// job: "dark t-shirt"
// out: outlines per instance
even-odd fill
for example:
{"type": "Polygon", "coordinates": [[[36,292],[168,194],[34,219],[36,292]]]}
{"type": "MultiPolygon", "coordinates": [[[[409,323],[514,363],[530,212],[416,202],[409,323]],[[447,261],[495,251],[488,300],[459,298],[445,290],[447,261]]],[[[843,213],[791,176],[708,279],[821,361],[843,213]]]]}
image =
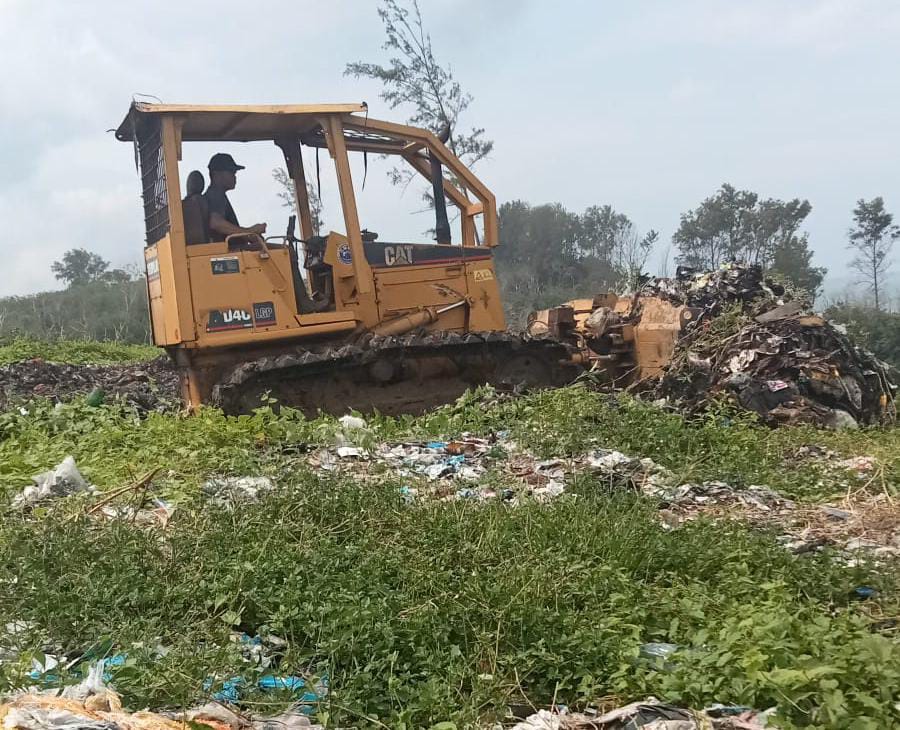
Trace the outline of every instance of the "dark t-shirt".
{"type": "Polygon", "coordinates": [[[209,213],[210,217],[213,213],[217,213],[234,226],[239,226],[237,218],[224,189],[214,185],[210,185],[204,194],[207,201],[209,213]]]}

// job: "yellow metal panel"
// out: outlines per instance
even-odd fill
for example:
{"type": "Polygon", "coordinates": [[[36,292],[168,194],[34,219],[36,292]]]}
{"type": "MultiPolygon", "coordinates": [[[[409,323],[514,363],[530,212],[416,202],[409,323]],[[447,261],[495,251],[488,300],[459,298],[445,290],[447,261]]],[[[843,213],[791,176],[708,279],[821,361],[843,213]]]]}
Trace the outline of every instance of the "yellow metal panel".
{"type": "Polygon", "coordinates": [[[180,117],[184,124],[182,137],[186,140],[222,140],[273,139],[277,133],[298,132],[314,124],[316,115],[327,114],[343,115],[367,110],[364,104],[262,105],[193,105],[134,103],[116,131],[117,140],[132,141],[132,115],[143,115],[158,114],[180,117]]]}
{"type": "Polygon", "coordinates": [[[163,297],[161,274],[159,260],[158,248],[155,244],[144,249],[145,265],[151,322],[154,344],[161,346],[168,344],[166,339],[165,304],[163,297]]]}
{"type": "MultiPolygon", "coordinates": [[[[154,317],[154,336],[156,345],[165,346],[179,344],[182,340],[178,323],[178,293],[175,279],[170,238],[167,234],[153,246],[147,248],[145,254],[148,276],[148,284],[152,272],[156,282],[149,288],[151,299],[151,312],[154,317]],[[154,305],[153,292],[158,292],[159,297],[154,305]]],[[[190,309],[190,299],[185,302],[185,308],[190,309]]]]}
{"type": "MultiPolygon", "coordinates": [[[[263,268],[265,262],[261,261],[256,251],[239,251],[220,255],[191,257],[190,278],[193,295],[193,314],[202,346],[216,346],[221,342],[223,333],[243,332],[248,342],[252,340],[252,335],[261,332],[297,328],[294,309],[285,303],[283,295],[263,268]]],[[[290,268],[288,251],[284,249],[271,250],[270,262],[273,266],[290,268]]]]}
{"type": "MultiPolygon", "coordinates": [[[[419,266],[377,270],[375,274],[379,314],[383,321],[422,307],[433,307],[438,308],[455,303],[467,297],[467,285],[464,266],[460,264],[432,266],[419,266]]],[[[466,321],[466,308],[462,307],[443,314],[428,329],[464,330],[466,321]]]]}
{"type": "Polygon", "coordinates": [[[478,261],[465,264],[469,296],[471,303],[469,315],[469,328],[473,331],[492,331],[505,329],[506,325],[499,289],[499,285],[492,261],[478,261]]]}
{"type": "Polygon", "coordinates": [[[174,312],[167,306],[166,313],[167,324],[170,320],[174,326],[173,336],[176,342],[195,340],[195,324],[190,306],[191,294],[187,266],[187,259],[178,169],[178,135],[177,126],[171,117],[163,117],[161,130],[166,180],[166,186],[170,224],[168,239],[171,270],[177,296],[172,298],[175,308],[174,312]]]}
{"type": "Polygon", "coordinates": [[[685,307],[674,305],[667,301],[654,297],[641,297],[641,320],[634,330],[634,344],[635,359],[639,369],[639,378],[651,377],[659,374],[669,363],[680,333],[681,314],[685,307]]]}

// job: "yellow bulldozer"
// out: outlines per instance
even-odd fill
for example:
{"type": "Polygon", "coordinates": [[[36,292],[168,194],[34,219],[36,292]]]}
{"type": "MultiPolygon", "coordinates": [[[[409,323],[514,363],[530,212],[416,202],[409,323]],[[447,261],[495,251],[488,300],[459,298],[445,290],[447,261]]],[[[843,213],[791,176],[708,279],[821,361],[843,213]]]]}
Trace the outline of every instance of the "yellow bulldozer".
{"type": "MultiPolygon", "coordinates": [[[[167,351],[178,367],[185,406],[214,403],[228,412],[245,412],[259,405],[265,395],[309,413],[377,410],[386,414],[415,413],[455,399],[468,388],[489,383],[499,387],[551,387],[569,383],[586,367],[600,362],[569,330],[521,335],[507,332],[493,259],[499,228],[495,196],[433,132],[369,118],[365,104],[203,106],[132,103],[115,137],[133,143],[141,182],[146,235],[144,252],[153,340],[167,351]],[[183,195],[179,165],[185,142],[269,143],[279,148],[292,183],[301,231],[296,236],[291,216],[284,236],[210,235],[205,219],[202,173],[186,174],[183,195]],[[433,190],[436,242],[384,242],[361,227],[351,172],[350,154],[392,155],[428,180],[433,190]],[[334,167],[345,231],[315,235],[301,148],[326,149],[334,167]],[[459,210],[459,244],[453,245],[446,200],[459,210]]],[[[620,329],[605,334],[616,346],[602,355],[604,368],[614,359],[634,370],[649,350],[627,345],[657,336],[630,337],[620,329]]]]}

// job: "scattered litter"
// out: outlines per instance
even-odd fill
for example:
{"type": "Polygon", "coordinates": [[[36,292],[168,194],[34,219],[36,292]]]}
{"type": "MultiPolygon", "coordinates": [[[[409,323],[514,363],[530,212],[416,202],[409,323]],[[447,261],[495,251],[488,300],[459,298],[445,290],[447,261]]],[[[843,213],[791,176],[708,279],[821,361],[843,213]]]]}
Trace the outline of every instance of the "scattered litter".
{"type": "MultiPolygon", "coordinates": [[[[328,694],[327,683],[321,682],[314,687],[309,687],[305,679],[295,676],[264,675],[256,681],[255,686],[262,691],[273,691],[290,692],[300,707],[304,708],[307,712],[311,712],[316,703],[328,694]]],[[[222,682],[222,687],[211,695],[218,702],[236,704],[240,703],[249,685],[243,677],[233,677],[222,682]]],[[[213,683],[211,679],[207,683],[207,689],[212,687],[213,683]]]]}
{"type": "Polygon", "coordinates": [[[184,718],[189,723],[198,723],[211,726],[215,730],[243,730],[251,727],[255,730],[304,730],[322,727],[318,725],[313,725],[308,716],[299,710],[291,709],[276,716],[250,719],[238,714],[223,704],[212,702],[189,711],[185,714],[184,718]]]}
{"type": "Polygon", "coordinates": [[[147,711],[130,713],[123,710],[118,694],[104,686],[103,691],[91,694],[82,699],[67,698],[46,694],[25,694],[17,696],[0,706],[0,725],[6,730],[184,730],[188,723],[200,723],[219,730],[322,730],[320,725],[315,725],[300,710],[292,709],[275,716],[257,718],[240,714],[219,703],[210,703],[186,712],[169,716],[147,711]]]}
{"type": "Polygon", "coordinates": [[[701,711],[684,709],[649,698],[642,702],[635,702],[602,714],[592,713],[570,713],[564,709],[554,712],[542,709],[515,725],[512,730],[637,730],[641,728],[649,730],[761,730],[767,727],[768,719],[774,714],[775,708],[762,712],[747,708],[716,705],[701,711]]]}
{"type": "Polygon", "coordinates": [[[209,496],[215,501],[221,504],[232,505],[243,502],[252,502],[258,500],[261,494],[273,490],[275,486],[270,478],[262,476],[245,476],[243,477],[218,477],[207,480],[201,487],[203,493],[209,496]]]}
{"type": "Polygon", "coordinates": [[[876,458],[869,456],[859,456],[843,460],[837,462],[837,466],[850,470],[855,471],[859,477],[864,477],[875,470],[878,464],[876,458]]]}
{"type": "Polygon", "coordinates": [[[642,658],[655,660],[658,659],[667,659],[680,648],[677,644],[667,643],[652,642],[640,646],[639,655],[642,658]]]}
{"type": "MultiPolygon", "coordinates": [[[[451,440],[378,444],[359,456],[340,447],[318,451],[308,456],[311,468],[352,474],[360,482],[382,480],[386,471],[400,478],[399,499],[409,504],[424,500],[484,502],[495,499],[516,507],[523,497],[539,502],[549,502],[567,494],[572,478],[585,472],[601,478],[611,490],[630,490],[658,500],[660,522],[668,530],[698,518],[741,520],[755,526],[779,529],[783,546],[797,555],[830,547],[843,552],[848,565],[859,558],[859,550],[878,560],[900,555],[900,510],[886,494],[872,495],[864,490],[850,494],[839,504],[801,505],[762,485],[736,486],[717,480],[695,483],[681,483],[671,471],[648,458],[635,458],[616,450],[596,449],[580,456],[542,460],[522,449],[506,433],[486,439],[463,434],[451,440]]],[[[876,474],[880,466],[873,457],[865,456],[843,459],[833,452],[816,446],[801,446],[788,457],[789,461],[813,460],[822,465],[825,475],[834,475],[835,484],[842,474],[876,474]]]]}
{"type": "Polygon", "coordinates": [[[468,434],[462,434],[452,440],[438,441],[387,443],[367,449],[348,446],[321,449],[308,457],[308,462],[313,469],[350,472],[356,477],[364,481],[371,476],[381,476],[386,469],[403,478],[413,480],[399,488],[403,501],[412,502],[422,498],[453,499],[483,501],[500,497],[513,502],[516,494],[479,483],[492,471],[497,471],[509,477],[511,482],[521,484],[523,493],[543,502],[555,499],[564,493],[566,469],[562,460],[542,461],[523,451],[505,434],[498,434],[490,438],[477,438],[468,434]]]}
{"type": "Polygon", "coordinates": [[[33,485],[26,487],[17,495],[13,499],[13,507],[18,508],[39,503],[49,499],[58,498],[81,492],[95,493],[97,490],[87,482],[78,469],[73,456],[66,456],[63,461],[51,470],[41,473],[33,477],[33,485]]]}
{"type": "Polygon", "coordinates": [[[867,600],[877,596],[878,592],[875,588],[868,586],[858,586],[853,591],[853,596],[862,600],[867,600]]]}

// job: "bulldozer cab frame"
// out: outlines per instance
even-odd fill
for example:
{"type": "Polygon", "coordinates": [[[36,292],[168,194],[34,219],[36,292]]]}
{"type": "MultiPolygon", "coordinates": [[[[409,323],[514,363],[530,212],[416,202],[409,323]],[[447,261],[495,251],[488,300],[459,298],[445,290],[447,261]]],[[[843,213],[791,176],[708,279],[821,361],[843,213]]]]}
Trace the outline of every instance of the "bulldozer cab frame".
{"type": "Polygon", "coordinates": [[[145,259],[154,343],[167,349],[187,375],[183,380],[186,401],[193,405],[207,399],[209,386],[201,371],[228,361],[239,362],[299,339],[339,337],[358,331],[392,334],[420,325],[431,329],[491,331],[506,327],[490,251],[498,242],[498,219],[494,195],[431,131],[369,118],[365,104],[233,106],[210,106],[133,103],[115,136],[134,144],[136,164],[141,180],[146,232],[145,259]],[[236,250],[225,241],[188,243],[179,169],[183,143],[192,142],[270,142],[280,148],[293,188],[312,294],[328,298],[328,311],[302,313],[300,287],[306,287],[289,245],[276,247],[262,243],[258,250],[236,250]],[[361,230],[348,154],[356,152],[398,156],[434,185],[439,244],[393,244],[370,241],[361,230]],[[334,164],[345,232],[315,237],[301,150],[303,146],[327,149],[334,164]],[[446,197],[460,211],[461,245],[449,245],[448,227],[440,218],[446,197]],[[475,222],[480,215],[483,233],[480,237],[475,222]],[[311,258],[318,268],[309,269],[311,258]]]}

